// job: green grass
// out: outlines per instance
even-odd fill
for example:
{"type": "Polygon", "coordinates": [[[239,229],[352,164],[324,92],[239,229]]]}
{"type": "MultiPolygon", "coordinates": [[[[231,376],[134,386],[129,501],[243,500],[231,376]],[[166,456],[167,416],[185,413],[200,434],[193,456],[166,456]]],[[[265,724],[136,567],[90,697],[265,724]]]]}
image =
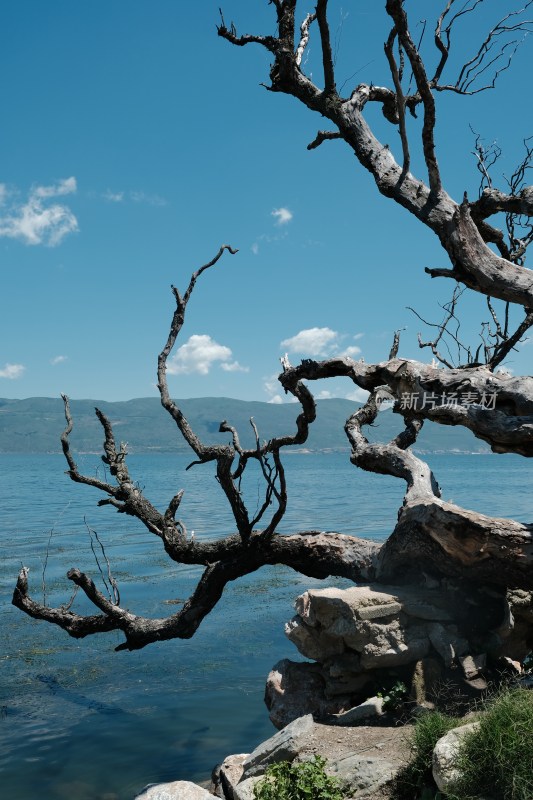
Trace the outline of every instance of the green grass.
{"type": "Polygon", "coordinates": [[[466,737],[457,762],[463,776],[454,789],[454,800],[472,800],[477,797],[487,795],[496,800],[533,800],[533,691],[517,688],[506,689],[488,702],[479,718],[479,729],[466,737]]]}
{"type": "Polygon", "coordinates": [[[437,741],[451,729],[460,725],[463,720],[445,714],[439,711],[429,711],[417,718],[410,742],[411,747],[412,759],[406,768],[397,776],[395,789],[398,800],[431,800],[440,796],[435,787],[432,776],[432,754],[437,741]]]}
{"type": "MultiPolygon", "coordinates": [[[[476,718],[480,725],[476,730],[466,735],[457,759],[457,764],[462,776],[450,792],[445,796],[446,800],[477,800],[481,797],[489,797],[493,800],[533,800],[533,691],[517,688],[506,688],[482,705],[476,718]]],[[[396,779],[396,797],[401,800],[444,800],[444,795],[437,790],[432,778],[432,754],[436,742],[451,729],[472,720],[450,716],[439,711],[432,711],[418,718],[411,739],[412,760],[396,779]]]]}

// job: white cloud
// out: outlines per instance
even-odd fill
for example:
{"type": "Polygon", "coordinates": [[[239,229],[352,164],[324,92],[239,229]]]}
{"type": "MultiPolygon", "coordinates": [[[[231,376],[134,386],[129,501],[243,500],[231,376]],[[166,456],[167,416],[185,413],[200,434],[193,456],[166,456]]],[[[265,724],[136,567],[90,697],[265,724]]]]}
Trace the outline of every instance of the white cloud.
{"type": "Polygon", "coordinates": [[[281,394],[278,393],[280,389],[280,385],[277,374],[275,373],[263,379],[263,386],[264,390],[269,396],[268,403],[277,404],[282,404],[284,400],[281,394]]]}
{"type": "Polygon", "coordinates": [[[238,361],[232,362],[222,362],[220,365],[223,370],[227,372],[249,372],[249,368],[244,366],[240,365],[238,361]]]}
{"type": "Polygon", "coordinates": [[[322,390],[315,395],[316,400],[331,399],[335,397],[335,395],[331,392],[327,390],[322,390]]]}
{"type": "Polygon", "coordinates": [[[149,194],[143,191],[137,190],[129,192],[129,197],[133,202],[140,203],[145,203],[149,205],[156,206],[163,206],[167,205],[167,201],[162,197],[156,194],[149,194]]]}
{"type": "Polygon", "coordinates": [[[237,361],[232,361],[232,353],[231,349],[214,341],[208,334],[194,334],[177,350],[176,354],[167,362],[167,370],[169,374],[186,374],[197,373],[203,375],[207,375],[213,365],[219,362],[221,367],[227,371],[247,371],[246,367],[239,365],[237,361]]]}
{"type": "Polygon", "coordinates": [[[4,183],[0,183],[0,206],[5,204],[4,203],[6,202],[8,194],[8,190],[6,185],[4,183]]]}
{"type": "Polygon", "coordinates": [[[286,339],[281,342],[281,347],[286,348],[289,352],[315,356],[325,355],[338,342],[339,334],[328,327],[321,328],[316,327],[304,330],[290,338],[286,339]]]}
{"type": "Polygon", "coordinates": [[[50,364],[54,366],[64,362],[68,360],[68,357],[64,355],[59,355],[49,360],[50,364]]]}
{"type": "Polygon", "coordinates": [[[11,380],[15,380],[21,377],[25,371],[26,367],[20,364],[16,364],[6,363],[4,369],[0,369],[0,378],[5,378],[11,380]]]}
{"type": "Polygon", "coordinates": [[[118,192],[114,192],[108,189],[102,196],[105,200],[115,203],[121,203],[124,199],[124,192],[120,191],[118,192]]]}
{"type": "MultiPolygon", "coordinates": [[[[63,240],[65,236],[78,230],[78,223],[76,217],[67,206],[59,204],[48,205],[45,203],[55,197],[63,196],[74,193],[76,189],[76,180],[73,176],[50,186],[35,186],[31,189],[26,203],[20,203],[12,202],[6,214],[0,217],[0,236],[9,238],[18,239],[29,245],[35,245],[44,244],[50,246],[56,246],[63,240]]],[[[7,194],[4,186],[4,192],[2,196],[5,202],[7,194]]]]}
{"type": "Polygon", "coordinates": [[[259,251],[259,246],[257,242],[254,242],[251,247],[251,250],[254,255],[257,255],[259,251]]]}
{"type": "Polygon", "coordinates": [[[347,356],[352,358],[361,353],[361,349],[358,347],[354,345],[355,346],[350,346],[340,353],[338,355],[342,357],[347,356]]]}
{"type": "Polygon", "coordinates": [[[289,223],[293,218],[293,213],[288,209],[284,207],[280,207],[280,208],[272,210],[271,214],[275,219],[276,225],[284,225],[289,223]]]}
{"type": "Polygon", "coordinates": [[[50,186],[37,186],[33,188],[32,192],[35,197],[42,198],[50,198],[75,193],[77,189],[77,185],[75,177],[60,180],[57,184],[50,186]]]}
{"type": "Polygon", "coordinates": [[[369,392],[358,387],[349,393],[345,395],[345,399],[346,399],[358,402],[365,403],[369,395],[369,392]]]}

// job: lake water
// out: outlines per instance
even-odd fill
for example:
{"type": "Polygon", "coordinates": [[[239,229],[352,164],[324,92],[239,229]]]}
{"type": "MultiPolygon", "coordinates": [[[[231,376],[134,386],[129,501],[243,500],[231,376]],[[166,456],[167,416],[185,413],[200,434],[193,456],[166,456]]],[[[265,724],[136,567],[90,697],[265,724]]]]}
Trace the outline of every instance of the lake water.
{"type": "MultiPolygon", "coordinates": [[[[177,565],[166,558],[159,540],[149,535],[141,526],[108,508],[97,509],[98,492],[69,482],[62,457],[51,455],[0,455],[1,603],[0,785],[4,796],[24,800],[128,800],[147,783],[176,780],[206,781],[214,764],[230,753],[247,752],[274,732],[263,703],[264,682],[272,665],[281,658],[301,658],[283,633],[283,624],[291,617],[293,599],[308,587],[348,584],[335,578],[321,584],[284,568],[266,568],[229,586],[217,608],[204,622],[192,640],[155,644],[135,653],[113,651],[122,638],[114,632],[76,642],[56,627],[31,620],[9,604],[21,562],[30,567],[31,594],[42,599],[44,569],[47,601],[56,606],[71,597],[65,573],[73,565],[97,575],[87,526],[99,532],[121,590],[121,604],[145,616],[163,616],[177,609],[166,601],[187,598],[200,574],[199,568],[177,565]]],[[[350,465],[346,454],[293,455],[286,457],[290,502],[282,532],[310,529],[336,530],[379,540],[390,534],[403,493],[402,481],[364,473],[350,465]]],[[[444,498],[485,513],[529,522],[533,521],[533,462],[514,456],[435,455],[427,457],[443,489],[444,498]]],[[[163,507],[180,486],[187,489],[179,514],[198,538],[223,536],[234,529],[209,465],[184,472],[189,459],[170,455],[130,456],[130,471],[154,503],[163,507]]],[[[100,468],[97,456],[79,456],[80,469],[92,474],[100,468]]],[[[246,494],[253,504],[258,492],[258,481],[253,477],[246,494]]]]}

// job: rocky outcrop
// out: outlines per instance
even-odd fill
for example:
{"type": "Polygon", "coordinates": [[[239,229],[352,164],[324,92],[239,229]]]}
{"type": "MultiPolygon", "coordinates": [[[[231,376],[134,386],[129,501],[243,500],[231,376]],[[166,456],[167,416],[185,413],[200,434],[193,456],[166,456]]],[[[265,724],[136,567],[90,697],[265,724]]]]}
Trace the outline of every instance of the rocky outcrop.
{"type": "MultiPolygon", "coordinates": [[[[454,684],[464,696],[478,695],[486,689],[487,653],[499,658],[506,649],[523,651],[523,636],[513,638],[514,620],[511,605],[505,594],[483,588],[474,590],[464,585],[447,580],[441,582],[428,578],[418,586],[388,586],[382,585],[356,586],[346,589],[330,588],[307,591],[296,599],[296,615],[286,625],[286,635],[306,658],[313,659],[315,663],[300,663],[284,660],[275,665],[268,678],[265,698],[273,724],[282,727],[298,716],[310,713],[317,719],[337,718],[358,706],[379,689],[385,689],[397,679],[406,683],[412,702],[423,705],[431,701],[433,692],[440,683],[454,684]]],[[[517,599],[522,617],[530,612],[531,598],[528,593],[521,593],[517,599]]],[[[359,712],[352,712],[352,718],[357,718],[359,712]]]]}

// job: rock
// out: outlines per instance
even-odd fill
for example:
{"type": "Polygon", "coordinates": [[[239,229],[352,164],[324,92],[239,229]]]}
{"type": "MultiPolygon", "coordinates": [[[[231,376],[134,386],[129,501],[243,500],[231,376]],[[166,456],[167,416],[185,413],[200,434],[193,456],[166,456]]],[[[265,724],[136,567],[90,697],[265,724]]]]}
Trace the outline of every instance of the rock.
{"type": "Polygon", "coordinates": [[[338,696],[326,698],[324,691],[326,681],[321,665],[316,663],[299,663],[284,659],[274,666],[268,677],[265,692],[265,700],[272,723],[279,729],[284,728],[294,720],[308,714],[313,714],[318,720],[355,705],[348,696],[338,696]]]}
{"type": "Polygon", "coordinates": [[[212,800],[214,795],[196,784],[186,781],[176,781],[168,783],[154,784],[146,787],[140,794],[136,796],[135,800],[212,800]]]}
{"type": "Polygon", "coordinates": [[[350,653],[346,653],[325,660],[323,664],[327,676],[334,678],[340,677],[349,674],[351,675],[360,673],[360,658],[358,654],[350,653]]]}
{"type": "Polygon", "coordinates": [[[340,787],[345,797],[361,799],[373,794],[382,787],[393,779],[398,770],[387,761],[379,758],[351,755],[328,764],[326,769],[328,773],[339,780],[340,787]]]}
{"type": "Polygon", "coordinates": [[[338,696],[345,697],[355,695],[359,695],[363,693],[365,688],[371,685],[372,681],[372,677],[368,674],[362,673],[356,675],[348,673],[340,676],[334,679],[326,678],[324,690],[324,695],[326,699],[332,699],[338,696]]]}
{"type": "Polygon", "coordinates": [[[410,616],[419,619],[434,621],[453,621],[452,615],[446,607],[446,597],[443,592],[417,591],[410,593],[406,590],[403,590],[401,597],[403,611],[410,616]]]}
{"type": "MultiPolygon", "coordinates": [[[[509,647],[512,616],[505,594],[472,590],[463,582],[444,580],[404,586],[375,584],[341,589],[333,587],[309,590],[298,597],[295,603],[297,614],[286,626],[286,634],[304,656],[316,660],[316,664],[298,664],[288,661],[279,662],[269,676],[265,698],[273,723],[280,728],[299,716],[311,713],[318,720],[343,713],[361,704],[369,693],[388,680],[390,672],[395,672],[410,686],[412,699],[422,706],[434,699],[434,690],[439,680],[445,680],[469,697],[478,695],[487,689],[484,655],[472,657],[473,643],[488,650],[488,640],[493,639],[491,654],[505,646],[495,631],[506,631],[505,647],[509,647]],[[430,673],[421,666],[415,675],[416,665],[425,662],[438,664],[430,673]]],[[[525,618],[532,613],[530,593],[517,594],[514,607],[525,618]]],[[[525,641],[521,632],[518,640],[525,641]]]]}
{"type": "Polygon", "coordinates": [[[255,776],[247,779],[238,784],[235,788],[234,796],[235,800],[253,800],[254,786],[263,779],[263,776],[255,776]]]}
{"type": "Polygon", "coordinates": [[[510,658],[504,655],[500,660],[501,664],[505,671],[513,675],[520,675],[522,672],[522,665],[517,661],[510,658]]]}
{"type": "Polygon", "coordinates": [[[480,664],[481,663],[479,659],[477,664],[473,657],[470,655],[469,655],[459,658],[459,662],[462,668],[464,675],[467,680],[471,680],[478,677],[480,673],[481,669],[480,664]]]}
{"type": "Polygon", "coordinates": [[[416,662],[412,675],[410,685],[409,696],[419,707],[432,707],[436,690],[443,685],[443,671],[442,662],[436,658],[426,657],[416,662]]]}
{"type": "Polygon", "coordinates": [[[430,647],[430,643],[422,628],[417,627],[412,629],[402,629],[399,625],[397,630],[393,630],[392,626],[388,626],[387,637],[375,637],[373,641],[365,645],[361,654],[361,668],[367,670],[392,666],[397,666],[417,661],[428,654],[430,647]]]}
{"type": "Polygon", "coordinates": [[[437,622],[429,624],[427,629],[430,641],[433,647],[443,660],[446,667],[450,667],[454,661],[455,657],[463,654],[467,652],[469,648],[468,642],[458,635],[457,629],[452,626],[445,627],[437,622]]]}
{"type": "Polygon", "coordinates": [[[243,780],[263,774],[269,764],[281,761],[292,761],[297,755],[303,739],[313,728],[314,723],[312,715],[308,714],[295,720],[268,740],[260,744],[243,762],[243,780]]]}
{"type": "Polygon", "coordinates": [[[388,617],[398,613],[402,610],[402,604],[393,601],[383,605],[371,605],[359,607],[356,612],[359,619],[374,619],[388,617]]]}
{"type": "Polygon", "coordinates": [[[241,778],[244,770],[243,763],[249,754],[236,754],[227,756],[222,763],[215,767],[212,774],[212,791],[215,796],[229,800],[235,800],[235,787],[241,778]]]}
{"type": "Polygon", "coordinates": [[[457,755],[461,744],[465,736],[473,732],[479,727],[479,723],[475,722],[451,730],[437,742],[433,752],[433,764],[432,771],[433,777],[440,791],[444,793],[450,792],[453,784],[461,776],[456,766],[457,755]]]}
{"type": "Polygon", "coordinates": [[[383,698],[375,696],[370,698],[361,704],[340,714],[334,715],[331,719],[332,724],[343,726],[350,726],[358,724],[363,720],[383,714],[383,698]]]}
{"type": "Polygon", "coordinates": [[[323,660],[329,656],[339,654],[343,652],[345,648],[343,640],[337,636],[332,636],[323,630],[305,625],[299,616],[295,616],[292,620],[285,625],[285,634],[305,657],[318,660],[323,660]]]}

